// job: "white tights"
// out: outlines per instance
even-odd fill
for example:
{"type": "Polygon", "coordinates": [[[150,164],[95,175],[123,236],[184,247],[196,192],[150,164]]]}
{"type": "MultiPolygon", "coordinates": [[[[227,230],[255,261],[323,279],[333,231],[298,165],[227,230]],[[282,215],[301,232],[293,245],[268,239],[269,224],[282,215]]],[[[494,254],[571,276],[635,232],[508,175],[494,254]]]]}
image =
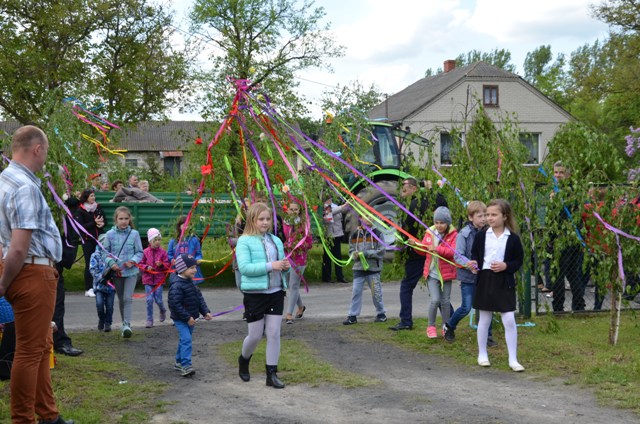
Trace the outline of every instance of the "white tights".
{"type": "MultiPolygon", "coordinates": [[[[514,366],[519,365],[517,358],[517,328],[515,320],[515,311],[501,313],[501,317],[505,332],[505,338],[507,346],[510,366],[514,366]]],[[[478,349],[479,347],[478,361],[488,361],[487,344],[488,333],[493,314],[491,311],[479,310],[479,319],[477,333],[478,349]]]]}
{"type": "Polygon", "coordinates": [[[282,317],[281,315],[265,315],[263,319],[248,324],[248,336],[243,340],[242,353],[243,358],[249,358],[254,352],[264,333],[267,339],[266,354],[266,365],[277,365],[280,351],[280,332],[282,317]]]}

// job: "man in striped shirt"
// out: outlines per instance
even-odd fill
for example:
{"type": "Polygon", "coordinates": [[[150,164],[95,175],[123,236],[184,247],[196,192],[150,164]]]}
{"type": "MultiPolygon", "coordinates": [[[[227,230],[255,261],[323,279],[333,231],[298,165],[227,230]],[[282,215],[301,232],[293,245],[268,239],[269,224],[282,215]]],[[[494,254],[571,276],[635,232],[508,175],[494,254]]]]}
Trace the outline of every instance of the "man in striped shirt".
{"type": "Polygon", "coordinates": [[[15,314],[16,347],[12,369],[10,389],[11,418],[13,423],[33,423],[36,415],[40,423],[74,423],[60,418],[52,388],[49,364],[49,356],[52,344],[51,319],[54,309],[58,276],[54,264],[61,260],[62,248],[60,234],[52,216],[51,211],[40,189],[41,180],[34,174],[44,168],[49,146],[47,137],[43,131],[33,126],[24,126],[15,131],[12,138],[12,162],[0,175],[0,243],[3,247],[4,258],[0,264],[0,296],[5,296],[12,306],[15,314]]]}

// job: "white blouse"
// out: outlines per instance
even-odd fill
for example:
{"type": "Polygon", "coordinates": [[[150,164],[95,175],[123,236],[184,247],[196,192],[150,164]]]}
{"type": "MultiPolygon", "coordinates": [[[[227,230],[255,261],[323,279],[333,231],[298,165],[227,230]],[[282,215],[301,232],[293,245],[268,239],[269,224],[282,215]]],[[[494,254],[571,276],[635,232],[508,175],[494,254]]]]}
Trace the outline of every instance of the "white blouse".
{"type": "Polygon", "coordinates": [[[504,260],[506,245],[508,237],[511,233],[507,227],[504,228],[504,231],[498,238],[491,227],[486,230],[485,250],[482,269],[486,270],[491,268],[491,263],[496,262],[503,262],[504,260]]]}

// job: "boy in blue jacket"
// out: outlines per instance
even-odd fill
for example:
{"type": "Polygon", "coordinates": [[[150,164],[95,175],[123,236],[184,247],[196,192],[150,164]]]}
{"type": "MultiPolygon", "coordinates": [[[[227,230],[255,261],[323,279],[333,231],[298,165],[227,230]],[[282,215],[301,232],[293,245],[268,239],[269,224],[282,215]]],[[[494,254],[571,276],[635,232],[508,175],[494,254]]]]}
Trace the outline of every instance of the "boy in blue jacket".
{"type": "Polygon", "coordinates": [[[179,341],[176,354],[174,369],[181,371],[182,377],[190,377],[194,375],[195,371],[192,366],[192,334],[197,318],[202,314],[207,321],[213,318],[199,288],[195,286],[193,279],[197,272],[197,261],[191,256],[182,253],[174,262],[175,272],[168,296],[168,303],[171,314],[171,318],[174,322],[179,335],[179,341]]]}

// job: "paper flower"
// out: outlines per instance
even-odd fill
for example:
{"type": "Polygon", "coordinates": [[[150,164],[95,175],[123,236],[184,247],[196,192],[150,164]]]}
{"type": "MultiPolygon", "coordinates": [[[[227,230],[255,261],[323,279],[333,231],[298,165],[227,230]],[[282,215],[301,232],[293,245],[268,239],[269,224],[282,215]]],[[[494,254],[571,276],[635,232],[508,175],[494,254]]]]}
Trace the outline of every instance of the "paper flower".
{"type": "Polygon", "coordinates": [[[197,145],[201,145],[203,141],[201,137],[197,137],[199,138],[196,138],[195,143],[197,145]]]}
{"type": "Polygon", "coordinates": [[[267,162],[267,166],[270,167],[272,167],[274,165],[274,161],[273,159],[269,159],[267,162]]]}
{"type": "Polygon", "coordinates": [[[290,187],[286,184],[285,183],[282,187],[282,192],[287,193],[290,191],[290,187]]]}
{"type": "Polygon", "coordinates": [[[202,175],[206,175],[211,174],[212,170],[212,165],[202,165],[201,167],[201,171],[202,175]]]}

